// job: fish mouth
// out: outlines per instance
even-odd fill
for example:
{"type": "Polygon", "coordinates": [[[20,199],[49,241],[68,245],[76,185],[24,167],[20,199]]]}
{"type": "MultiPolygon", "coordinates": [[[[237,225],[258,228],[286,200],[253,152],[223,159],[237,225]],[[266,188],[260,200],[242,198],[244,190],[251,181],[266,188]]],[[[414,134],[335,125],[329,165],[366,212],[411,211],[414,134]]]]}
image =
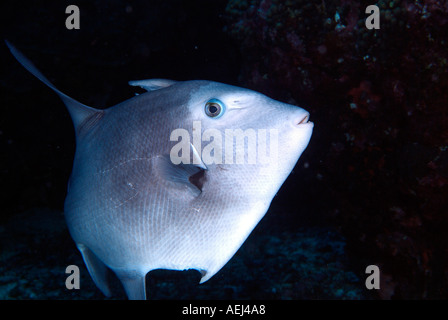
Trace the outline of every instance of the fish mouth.
{"type": "Polygon", "coordinates": [[[308,113],[303,116],[302,116],[294,121],[295,126],[301,126],[309,124],[311,124],[313,123],[309,121],[310,114],[308,113]]]}
{"type": "Polygon", "coordinates": [[[308,123],[309,119],[309,115],[305,115],[305,117],[303,117],[297,125],[301,125],[302,124],[308,123]]]}

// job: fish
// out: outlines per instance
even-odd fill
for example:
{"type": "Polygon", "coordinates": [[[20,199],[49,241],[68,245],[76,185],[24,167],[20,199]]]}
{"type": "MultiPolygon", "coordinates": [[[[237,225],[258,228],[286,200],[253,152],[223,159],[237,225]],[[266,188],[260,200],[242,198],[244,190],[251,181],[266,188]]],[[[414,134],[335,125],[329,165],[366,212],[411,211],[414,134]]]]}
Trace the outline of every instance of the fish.
{"type": "Polygon", "coordinates": [[[291,172],[310,141],[314,125],[309,119],[310,113],[297,106],[274,100],[263,94],[249,89],[207,80],[180,81],[163,79],[153,79],[130,81],[129,85],[143,88],[145,92],[109,108],[101,109],[86,106],[60,91],[15,47],[6,40],[7,45],[18,62],[57,94],[61,98],[70,114],[75,132],[76,148],[64,206],[64,214],[69,232],[81,254],[93,281],[106,297],[113,295],[108,280],[110,269],[118,277],[130,301],[147,299],[145,283],[146,274],[153,269],[184,270],[193,269],[200,272],[202,283],[210,279],[231,259],[266,213],[274,197],[291,172]]]}

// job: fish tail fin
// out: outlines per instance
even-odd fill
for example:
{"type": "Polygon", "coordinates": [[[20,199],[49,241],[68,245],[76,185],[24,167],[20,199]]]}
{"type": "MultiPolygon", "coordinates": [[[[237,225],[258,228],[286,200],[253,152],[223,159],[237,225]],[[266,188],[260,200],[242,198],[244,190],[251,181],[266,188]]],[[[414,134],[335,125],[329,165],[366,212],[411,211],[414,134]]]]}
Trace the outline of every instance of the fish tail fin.
{"type": "Polygon", "coordinates": [[[31,61],[26,58],[16,47],[12,45],[9,41],[5,40],[6,44],[13,55],[24,68],[26,69],[45,84],[58,94],[65,104],[71,116],[74,126],[77,131],[86,120],[95,116],[104,111],[95,109],[85,105],[79,102],[60,91],[33,65],[31,61]]]}
{"type": "Polygon", "coordinates": [[[120,269],[120,270],[115,269],[114,271],[122,283],[127,295],[129,300],[146,300],[146,285],[145,278],[146,274],[139,273],[134,270],[124,270],[120,269]]]}

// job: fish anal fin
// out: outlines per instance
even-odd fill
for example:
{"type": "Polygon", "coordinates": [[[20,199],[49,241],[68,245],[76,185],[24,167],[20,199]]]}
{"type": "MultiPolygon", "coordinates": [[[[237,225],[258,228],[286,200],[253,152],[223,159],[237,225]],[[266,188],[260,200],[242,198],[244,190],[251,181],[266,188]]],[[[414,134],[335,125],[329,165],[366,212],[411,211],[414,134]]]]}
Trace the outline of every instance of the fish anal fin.
{"type": "Polygon", "coordinates": [[[104,263],[86,246],[82,244],[78,243],[76,244],[82,255],[83,259],[92,278],[97,287],[102,291],[105,296],[110,297],[111,293],[107,278],[108,269],[104,263]]]}

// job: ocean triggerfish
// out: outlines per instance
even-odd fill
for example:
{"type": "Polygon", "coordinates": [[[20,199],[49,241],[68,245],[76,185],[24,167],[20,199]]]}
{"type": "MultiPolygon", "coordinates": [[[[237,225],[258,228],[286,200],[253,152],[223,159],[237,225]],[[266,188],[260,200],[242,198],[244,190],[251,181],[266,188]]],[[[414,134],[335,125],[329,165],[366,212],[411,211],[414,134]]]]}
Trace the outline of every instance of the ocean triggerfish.
{"type": "Polygon", "coordinates": [[[313,128],[308,112],[301,108],[274,100],[255,91],[211,81],[177,81],[161,79],[131,81],[129,85],[142,87],[147,91],[107,109],[95,109],[78,102],[57,89],[13,46],[7,42],[12,54],[24,67],[58,94],[65,104],[71,116],[76,133],[76,150],[64,208],[65,218],[70,232],[97,287],[108,297],[112,294],[105,275],[110,268],[121,281],[129,299],[146,299],[145,277],[148,272],[155,269],[183,270],[196,269],[202,274],[201,284],[211,278],[229,261],[267,211],[273,198],[294,167],[309,142],[313,128]]]}

